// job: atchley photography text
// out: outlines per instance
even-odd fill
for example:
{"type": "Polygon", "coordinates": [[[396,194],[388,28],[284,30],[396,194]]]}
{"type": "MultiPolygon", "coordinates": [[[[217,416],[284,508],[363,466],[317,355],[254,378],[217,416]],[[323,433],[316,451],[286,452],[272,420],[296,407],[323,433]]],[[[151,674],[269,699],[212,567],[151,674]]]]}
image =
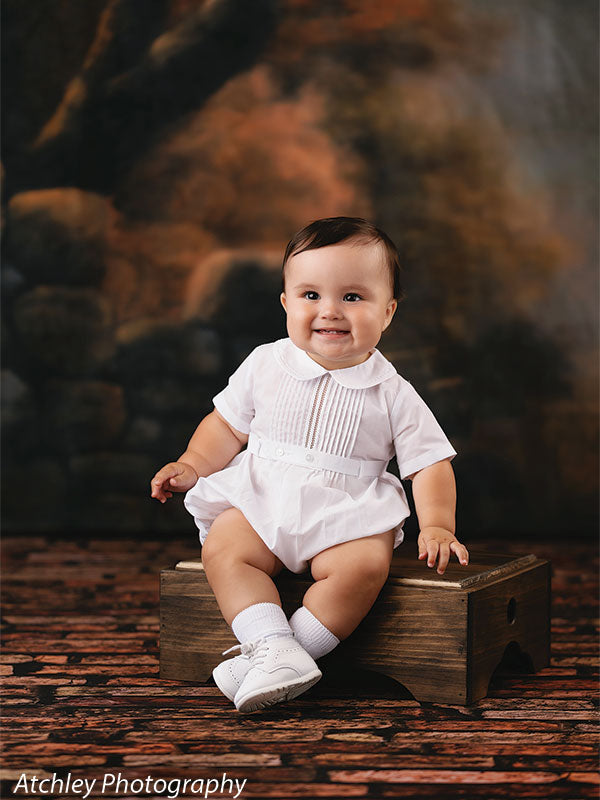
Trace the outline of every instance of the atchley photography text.
{"type": "Polygon", "coordinates": [[[242,796],[247,779],[229,778],[225,772],[220,778],[155,778],[149,775],[144,778],[136,778],[130,779],[123,777],[121,773],[107,773],[102,777],[85,778],[75,777],[70,773],[60,776],[56,774],[37,776],[23,772],[15,783],[13,794],[25,796],[27,795],[59,797],[63,795],[80,795],[83,800],[91,800],[95,797],[105,795],[109,796],[146,795],[150,794],[163,795],[171,800],[184,796],[195,795],[204,798],[226,796],[236,799],[242,796]]]}

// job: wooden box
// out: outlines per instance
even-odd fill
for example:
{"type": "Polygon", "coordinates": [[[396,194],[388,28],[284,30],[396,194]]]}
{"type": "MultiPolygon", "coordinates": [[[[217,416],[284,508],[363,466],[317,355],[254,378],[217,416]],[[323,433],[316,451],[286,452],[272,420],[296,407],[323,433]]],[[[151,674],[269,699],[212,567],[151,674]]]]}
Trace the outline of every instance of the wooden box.
{"type": "MultiPolygon", "coordinates": [[[[320,662],[324,670],[356,667],[381,672],[402,683],[418,701],[465,705],[484,697],[492,674],[507,652],[519,656],[521,668],[536,671],[549,664],[550,632],[550,563],[530,555],[518,557],[473,552],[467,568],[451,562],[442,577],[414,557],[394,555],[389,578],[370,612],[353,634],[320,662]]],[[[166,679],[205,682],[214,668],[223,658],[221,652],[237,643],[229,627],[223,621],[199,560],[183,562],[161,572],[160,615],[160,676],[166,679]]],[[[308,572],[299,576],[285,571],[276,580],[284,609],[289,616],[301,604],[302,596],[312,581],[308,572]]]]}

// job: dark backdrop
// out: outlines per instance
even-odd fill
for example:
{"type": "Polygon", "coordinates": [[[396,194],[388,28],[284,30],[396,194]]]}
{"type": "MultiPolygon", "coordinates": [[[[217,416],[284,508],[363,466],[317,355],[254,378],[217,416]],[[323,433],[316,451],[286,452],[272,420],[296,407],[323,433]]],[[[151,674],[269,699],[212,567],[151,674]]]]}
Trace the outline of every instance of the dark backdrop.
{"type": "Polygon", "coordinates": [[[148,498],[148,481],[158,466],[176,457],[229,374],[253,346],[285,334],[278,302],[280,253],[292,232],[313,218],[337,214],[367,215],[393,236],[403,255],[407,297],[380,348],[428,401],[459,452],[455,465],[459,486],[459,531],[468,542],[482,535],[597,535],[597,6],[594,0],[386,0],[302,0],[87,0],[5,0],[3,7],[4,110],[3,119],[3,531],[57,534],[195,532],[179,501],[162,508],[148,498]]]}

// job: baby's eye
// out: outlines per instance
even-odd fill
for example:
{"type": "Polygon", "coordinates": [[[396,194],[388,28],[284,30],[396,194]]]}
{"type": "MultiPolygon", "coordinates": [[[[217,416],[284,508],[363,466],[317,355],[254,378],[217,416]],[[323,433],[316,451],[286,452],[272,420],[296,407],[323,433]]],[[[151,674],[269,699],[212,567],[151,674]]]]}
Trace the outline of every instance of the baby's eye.
{"type": "Polygon", "coordinates": [[[362,299],[360,295],[356,293],[346,293],[344,296],[344,301],[349,302],[354,302],[358,301],[362,299]]]}
{"type": "Polygon", "coordinates": [[[314,291],[310,290],[305,292],[304,291],[303,297],[309,300],[317,300],[319,297],[318,293],[314,291]]]}

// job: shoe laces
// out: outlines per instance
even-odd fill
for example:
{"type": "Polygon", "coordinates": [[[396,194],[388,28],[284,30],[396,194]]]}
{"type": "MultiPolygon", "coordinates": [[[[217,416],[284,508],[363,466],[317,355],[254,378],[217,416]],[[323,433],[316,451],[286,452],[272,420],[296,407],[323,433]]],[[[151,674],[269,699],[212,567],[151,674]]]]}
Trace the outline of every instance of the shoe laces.
{"type": "Polygon", "coordinates": [[[258,666],[263,663],[268,647],[266,640],[261,638],[256,640],[245,642],[235,645],[223,652],[223,656],[238,650],[240,655],[248,657],[250,659],[252,666],[258,666]]]}

